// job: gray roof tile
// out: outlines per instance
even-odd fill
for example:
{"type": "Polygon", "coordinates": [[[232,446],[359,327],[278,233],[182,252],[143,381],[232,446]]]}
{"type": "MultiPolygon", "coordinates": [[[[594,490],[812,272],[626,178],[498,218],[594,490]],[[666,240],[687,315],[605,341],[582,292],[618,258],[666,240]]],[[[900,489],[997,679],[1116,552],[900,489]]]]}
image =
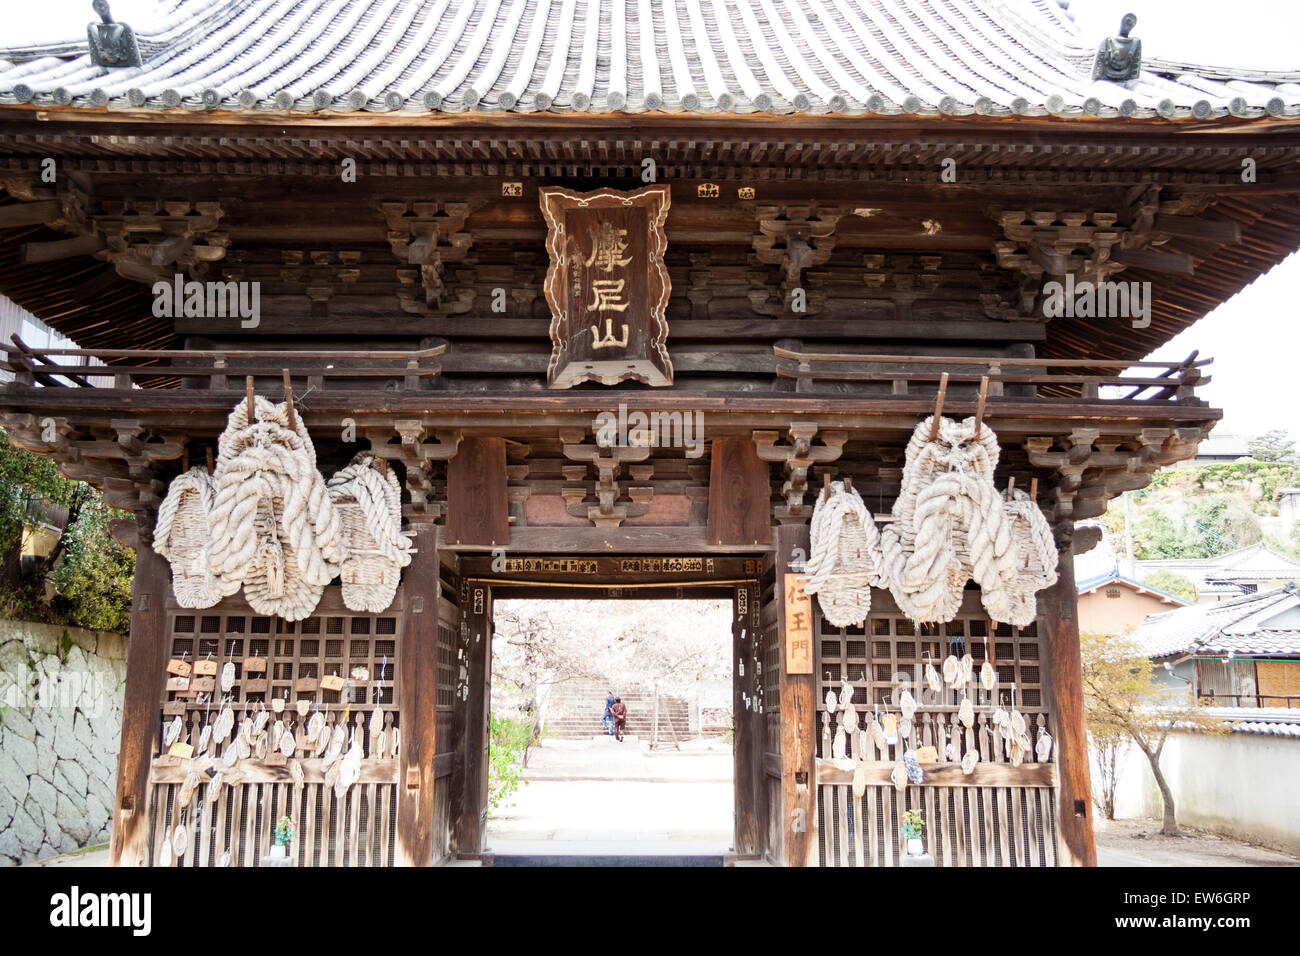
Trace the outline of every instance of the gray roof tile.
{"type": "Polygon", "coordinates": [[[484,112],[687,112],[1073,116],[1190,118],[1300,116],[1300,74],[1207,68],[1149,58],[1130,87],[1090,80],[1097,38],[1084,38],[1054,0],[573,0],[186,0],[138,37],[143,67],[108,70],[93,66],[83,42],[0,50],[0,103],[133,110],[319,111],[484,112]]]}

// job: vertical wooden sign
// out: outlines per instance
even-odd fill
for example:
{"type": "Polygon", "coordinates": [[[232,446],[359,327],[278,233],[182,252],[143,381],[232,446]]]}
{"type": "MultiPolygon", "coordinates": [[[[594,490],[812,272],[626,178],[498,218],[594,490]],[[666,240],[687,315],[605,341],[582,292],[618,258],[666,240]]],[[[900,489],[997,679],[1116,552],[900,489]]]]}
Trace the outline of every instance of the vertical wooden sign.
{"type": "Polygon", "coordinates": [[[660,184],[629,192],[607,189],[582,194],[559,186],[540,189],[540,204],[548,229],[547,250],[551,258],[544,289],[552,317],[550,331],[553,347],[547,375],[548,387],[564,389],[589,380],[611,385],[630,379],[660,386],[673,384],[673,369],[665,346],[668,330],[665,311],[672,285],[663,259],[667,243],[664,224],[670,203],[669,187],[660,184]]]}
{"type": "Polygon", "coordinates": [[[813,674],[813,616],[810,596],[802,590],[808,577],[800,574],[786,573],[784,577],[785,598],[784,607],[785,616],[786,662],[788,674],[813,674]]]}

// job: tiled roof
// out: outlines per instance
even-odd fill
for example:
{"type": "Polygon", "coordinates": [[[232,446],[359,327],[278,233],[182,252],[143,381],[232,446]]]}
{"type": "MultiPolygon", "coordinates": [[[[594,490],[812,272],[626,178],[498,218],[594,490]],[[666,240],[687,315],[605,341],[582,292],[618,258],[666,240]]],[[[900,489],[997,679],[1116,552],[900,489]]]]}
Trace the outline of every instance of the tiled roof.
{"type": "Polygon", "coordinates": [[[1134,637],[1150,657],[1157,658],[1186,653],[1198,653],[1283,656],[1300,654],[1300,628],[1271,628],[1263,626],[1267,621],[1300,604],[1300,591],[1288,586],[1215,603],[1193,605],[1150,616],[1134,631],[1134,637]]]}
{"type": "Polygon", "coordinates": [[[1232,732],[1300,738],[1300,722],[1243,721],[1233,725],[1232,732]]]}
{"type": "Polygon", "coordinates": [[[1092,591],[1102,586],[1113,582],[1122,584],[1134,589],[1146,592],[1170,602],[1182,606],[1191,603],[1186,598],[1125,576],[1119,573],[1116,568],[1107,573],[1103,573],[1077,583],[1076,590],[1081,595],[1092,591]]]}
{"type": "Polygon", "coordinates": [[[0,50],[0,104],[144,110],[324,111],[633,113],[661,110],[686,113],[929,114],[1188,118],[1300,116],[1300,73],[1216,69],[1146,58],[1138,78],[1124,85],[1090,78],[1099,37],[1083,36],[1056,0],[501,0],[185,0],[137,35],[144,66],[108,69],[93,65],[84,42],[0,50]]]}
{"type": "Polygon", "coordinates": [[[1300,578],[1300,562],[1273,550],[1262,542],[1213,557],[1201,558],[1152,559],[1137,562],[1138,570],[1145,574],[1162,569],[1189,576],[1200,591],[1214,590],[1216,584],[1241,580],[1252,581],[1281,581],[1300,578]]]}

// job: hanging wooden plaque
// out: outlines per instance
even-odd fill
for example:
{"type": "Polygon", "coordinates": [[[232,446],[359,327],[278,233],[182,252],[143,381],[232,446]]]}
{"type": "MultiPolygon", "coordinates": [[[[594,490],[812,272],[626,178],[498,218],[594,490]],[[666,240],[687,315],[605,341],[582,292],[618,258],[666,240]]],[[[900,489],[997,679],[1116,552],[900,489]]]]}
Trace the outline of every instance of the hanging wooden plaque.
{"type": "Polygon", "coordinates": [[[784,577],[785,597],[784,605],[785,613],[786,667],[786,674],[813,674],[813,617],[810,596],[802,589],[808,578],[803,575],[786,573],[784,577]]]}
{"type": "Polygon", "coordinates": [[[551,258],[544,289],[552,317],[550,331],[553,348],[546,379],[550,388],[567,388],[589,380],[611,385],[630,379],[658,386],[672,385],[674,371],[665,346],[668,330],[665,311],[672,285],[663,258],[667,243],[664,224],[670,204],[670,190],[665,184],[628,192],[608,188],[582,194],[559,186],[539,189],[541,208],[548,227],[547,250],[551,258]]]}

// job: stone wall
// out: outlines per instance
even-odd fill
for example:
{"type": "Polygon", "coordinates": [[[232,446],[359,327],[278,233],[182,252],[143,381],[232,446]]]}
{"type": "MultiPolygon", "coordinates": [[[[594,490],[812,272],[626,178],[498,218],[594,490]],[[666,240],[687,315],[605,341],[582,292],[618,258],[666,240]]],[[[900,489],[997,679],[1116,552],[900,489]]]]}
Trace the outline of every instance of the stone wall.
{"type": "Polygon", "coordinates": [[[0,621],[0,752],[0,865],[27,863],[84,847],[108,842],[120,738],[128,641],[123,635],[24,622],[0,621]]]}

